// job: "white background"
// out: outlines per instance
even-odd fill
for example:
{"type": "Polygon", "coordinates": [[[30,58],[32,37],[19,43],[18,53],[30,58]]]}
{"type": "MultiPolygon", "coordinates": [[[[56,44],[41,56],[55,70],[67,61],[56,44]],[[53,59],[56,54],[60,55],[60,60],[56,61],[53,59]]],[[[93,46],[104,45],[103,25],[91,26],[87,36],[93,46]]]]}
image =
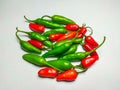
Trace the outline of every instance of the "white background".
{"type": "Polygon", "coordinates": [[[0,0],[0,90],[55,90],[120,90],[120,56],[120,22],[120,0],[0,0]],[[105,43],[98,51],[100,58],[87,72],[83,74],[79,74],[77,79],[73,82],[58,82],[54,79],[51,79],[39,78],[37,74],[39,67],[37,67],[24,61],[21,56],[26,53],[22,50],[21,50],[15,35],[17,25],[20,29],[23,29],[27,31],[29,31],[28,27],[28,23],[26,23],[23,17],[25,15],[30,18],[33,19],[40,17],[45,14],[50,15],[58,14],[63,15],[72,19],[78,23],[80,25],[83,23],[85,23],[93,28],[94,32],[93,36],[98,42],[102,42],[103,36],[107,36],[107,40],[105,43]]]}

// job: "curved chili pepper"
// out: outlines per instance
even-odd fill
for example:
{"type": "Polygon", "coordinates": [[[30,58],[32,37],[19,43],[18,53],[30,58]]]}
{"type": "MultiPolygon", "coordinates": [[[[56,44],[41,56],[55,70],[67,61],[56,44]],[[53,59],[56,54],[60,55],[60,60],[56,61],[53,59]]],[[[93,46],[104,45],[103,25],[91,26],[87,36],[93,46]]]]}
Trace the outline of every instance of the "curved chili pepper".
{"type": "Polygon", "coordinates": [[[90,44],[94,47],[97,47],[99,45],[92,36],[86,36],[85,38],[85,42],[89,43],[90,44]]]}
{"type": "Polygon", "coordinates": [[[58,28],[62,28],[65,27],[61,25],[54,22],[50,20],[46,20],[42,18],[38,18],[34,20],[31,20],[27,18],[24,16],[24,17],[28,22],[32,22],[38,24],[43,25],[47,28],[52,28],[53,29],[58,28]]]}
{"type": "Polygon", "coordinates": [[[34,54],[25,54],[21,57],[25,60],[26,60],[26,61],[39,66],[48,66],[57,70],[61,72],[63,72],[61,69],[57,68],[50,64],[45,60],[46,59],[41,56],[34,54]]]}
{"type": "Polygon", "coordinates": [[[71,42],[68,42],[64,44],[59,47],[55,48],[54,48],[51,50],[47,52],[42,55],[44,58],[51,56],[55,56],[60,54],[68,50],[72,44],[71,42]]]}
{"type": "Polygon", "coordinates": [[[55,41],[57,41],[57,39],[65,35],[61,33],[57,33],[55,34],[50,34],[49,39],[54,42],[55,41]]]}
{"type": "Polygon", "coordinates": [[[81,62],[81,64],[84,68],[88,68],[94,64],[98,59],[98,57],[96,56],[92,56],[84,58],[81,62]]]}
{"type": "Polygon", "coordinates": [[[55,69],[48,67],[44,68],[43,68],[38,71],[38,75],[41,77],[53,78],[57,76],[58,75],[58,71],[55,69]]]}
{"type": "Polygon", "coordinates": [[[59,58],[57,59],[61,59],[64,60],[62,59],[70,61],[82,60],[83,59],[95,51],[100,47],[102,46],[106,39],[106,37],[104,37],[104,39],[100,45],[92,50],[87,52],[78,52],[73,54],[69,54],[59,58]]]}
{"type": "Polygon", "coordinates": [[[63,28],[59,28],[57,29],[53,29],[49,31],[47,31],[44,33],[43,34],[44,36],[48,36],[52,34],[60,33],[64,33],[62,34],[67,33],[67,30],[63,28]]]}
{"type": "Polygon", "coordinates": [[[41,41],[43,41],[44,45],[45,45],[50,48],[54,47],[53,46],[53,44],[50,40],[49,42],[48,39],[44,36],[41,34],[37,32],[28,32],[20,30],[17,29],[19,28],[16,28],[18,32],[20,32],[28,34],[31,39],[35,39],[41,41]]]}
{"type": "Polygon", "coordinates": [[[66,34],[62,37],[60,37],[57,41],[57,42],[68,39],[74,38],[76,36],[76,32],[75,31],[71,31],[73,32],[70,32],[66,34]]]}
{"type": "Polygon", "coordinates": [[[19,41],[21,48],[26,51],[29,52],[35,53],[39,53],[40,55],[41,52],[42,51],[29,43],[29,42],[21,40],[17,34],[19,32],[16,32],[16,36],[19,41]]]}
{"type": "Polygon", "coordinates": [[[65,71],[66,70],[73,68],[73,65],[71,64],[72,63],[66,60],[61,60],[58,59],[54,60],[50,60],[46,62],[53,66],[60,69],[61,70],[65,71]]]}
{"type": "Polygon", "coordinates": [[[43,25],[32,23],[30,23],[29,26],[29,28],[33,31],[37,32],[42,33],[44,32],[45,28],[43,25]]]}
{"type": "Polygon", "coordinates": [[[75,31],[79,29],[79,25],[75,24],[67,24],[65,27],[66,30],[75,31]]]}
{"type": "Polygon", "coordinates": [[[45,15],[40,18],[42,18],[46,17],[51,18],[52,21],[57,23],[60,24],[66,24],[64,25],[69,24],[74,24],[76,23],[72,20],[66,17],[59,15],[55,15],[51,16],[47,15],[45,15]]]}
{"type": "MultiPolygon", "coordinates": [[[[86,43],[84,44],[83,45],[83,49],[86,51],[90,51],[94,49],[94,48],[91,44],[87,43],[86,43]]],[[[89,55],[94,56],[96,56],[99,60],[99,56],[97,52],[95,51],[89,55]]]]}
{"type": "Polygon", "coordinates": [[[43,49],[44,48],[44,44],[41,42],[37,40],[31,39],[33,40],[28,40],[29,43],[36,47],[40,49],[43,49]]]}
{"type": "Polygon", "coordinates": [[[77,77],[78,74],[77,74],[76,70],[72,69],[71,69],[69,70],[68,70],[59,74],[56,79],[58,81],[74,81],[77,77]]]}

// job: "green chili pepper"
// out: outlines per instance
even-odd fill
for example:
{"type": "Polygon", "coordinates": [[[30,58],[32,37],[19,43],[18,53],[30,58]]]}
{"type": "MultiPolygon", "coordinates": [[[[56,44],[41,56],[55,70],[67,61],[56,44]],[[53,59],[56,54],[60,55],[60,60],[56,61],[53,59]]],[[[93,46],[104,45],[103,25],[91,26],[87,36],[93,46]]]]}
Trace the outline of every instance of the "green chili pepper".
{"type": "Polygon", "coordinates": [[[52,16],[46,15],[42,16],[41,18],[47,17],[52,19],[52,21],[57,23],[66,25],[67,24],[74,24],[76,23],[72,20],[66,17],[59,15],[54,15],[52,16]]]}
{"type": "Polygon", "coordinates": [[[46,20],[41,18],[38,18],[34,20],[30,20],[24,16],[25,19],[29,22],[35,22],[33,23],[44,25],[45,27],[54,29],[57,28],[62,28],[65,27],[61,25],[54,22],[50,20],[46,20]]]}
{"type": "Polygon", "coordinates": [[[64,60],[62,59],[66,60],[71,61],[81,60],[89,55],[101,46],[102,46],[106,39],[106,38],[105,36],[103,41],[99,46],[88,52],[78,52],[73,54],[69,54],[61,57],[59,58],[58,59],[64,60]]]}
{"type": "Polygon", "coordinates": [[[79,44],[74,44],[69,48],[70,49],[61,55],[59,56],[65,56],[66,55],[75,53],[77,49],[78,45],[79,44]]]}
{"type": "Polygon", "coordinates": [[[66,29],[62,28],[56,28],[58,29],[53,29],[49,31],[47,31],[42,35],[47,36],[51,35],[49,34],[61,33],[66,33],[68,31],[66,29]]]}
{"type": "Polygon", "coordinates": [[[16,33],[16,37],[17,37],[20,43],[22,49],[28,52],[37,53],[39,53],[40,55],[41,51],[41,50],[35,47],[28,42],[26,41],[21,40],[18,35],[17,36],[18,30],[16,33]]]}
{"type": "Polygon", "coordinates": [[[73,66],[74,65],[70,64],[72,63],[66,60],[49,60],[51,61],[47,61],[47,62],[55,67],[60,69],[64,71],[65,70],[71,69],[73,66]]]}
{"type": "Polygon", "coordinates": [[[78,44],[82,42],[83,38],[77,38],[73,39],[65,40],[58,42],[57,42],[53,45],[53,49],[54,48],[58,47],[67,42],[73,42],[73,44],[78,44]]]}
{"type": "Polygon", "coordinates": [[[60,54],[68,50],[72,44],[71,42],[68,42],[64,44],[59,47],[53,49],[49,51],[42,55],[44,58],[51,56],[55,56],[60,54]]]}
{"type": "Polygon", "coordinates": [[[31,39],[35,39],[43,42],[47,47],[52,48],[53,47],[53,43],[51,41],[47,41],[49,40],[43,35],[37,32],[28,32],[20,30],[17,29],[19,28],[16,28],[18,32],[22,32],[28,34],[31,39]]]}
{"type": "Polygon", "coordinates": [[[48,63],[45,59],[45,58],[42,57],[34,54],[25,54],[21,57],[23,57],[23,59],[33,64],[40,66],[48,66],[53,68],[61,72],[62,72],[62,70],[48,63]]]}

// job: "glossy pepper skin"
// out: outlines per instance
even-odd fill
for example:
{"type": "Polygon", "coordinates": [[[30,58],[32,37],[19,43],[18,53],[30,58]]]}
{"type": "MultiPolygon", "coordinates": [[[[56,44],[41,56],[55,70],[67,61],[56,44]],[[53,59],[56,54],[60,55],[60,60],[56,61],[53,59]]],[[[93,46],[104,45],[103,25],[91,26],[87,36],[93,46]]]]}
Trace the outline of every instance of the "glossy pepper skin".
{"type": "Polygon", "coordinates": [[[56,28],[62,28],[65,27],[61,25],[54,22],[50,20],[46,20],[42,18],[38,18],[34,20],[31,20],[27,18],[24,16],[24,17],[28,22],[32,22],[38,24],[43,25],[47,28],[55,29],[56,28]]]}
{"type": "Polygon", "coordinates": [[[72,68],[74,66],[71,64],[72,63],[66,60],[62,60],[56,59],[58,60],[51,60],[46,62],[50,64],[51,64],[51,65],[64,71],[72,68]]]}
{"type": "Polygon", "coordinates": [[[49,31],[45,31],[47,32],[43,33],[44,36],[48,36],[48,37],[52,34],[61,33],[65,34],[63,33],[67,33],[67,30],[63,28],[60,28],[56,29],[52,29],[49,31]]]}
{"type": "Polygon", "coordinates": [[[40,54],[41,52],[41,50],[32,45],[28,42],[20,39],[18,35],[17,36],[18,31],[17,33],[16,31],[16,36],[19,41],[20,45],[22,49],[28,52],[40,54]]]}
{"type": "Polygon", "coordinates": [[[22,57],[24,60],[38,66],[48,66],[57,70],[61,72],[64,72],[58,68],[55,67],[47,62],[46,59],[41,56],[34,54],[24,54],[22,57]]]}
{"type": "Polygon", "coordinates": [[[58,81],[72,81],[76,80],[76,79],[78,75],[76,71],[77,70],[71,69],[69,70],[68,70],[58,75],[56,79],[58,81]]]}
{"type": "Polygon", "coordinates": [[[77,31],[79,29],[79,25],[75,24],[67,24],[65,27],[66,30],[75,31],[77,31]]]}
{"type": "Polygon", "coordinates": [[[32,39],[27,41],[29,42],[29,43],[36,47],[40,49],[43,49],[44,48],[44,44],[41,42],[37,40],[32,39]]]}
{"type": "Polygon", "coordinates": [[[88,68],[94,64],[98,59],[98,57],[96,56],[92,56],[85,58],[81,61],[81,65],[85,68],[88,68]]]}
{"type": "Polygon", "coordinates": [[[42,33],[45,31],[45,27],[43,25],[32,23],[30,23],[29,26],[29,28],[33,31],[37,32],[42,33]]]}
{"type": "Polygon", "coordinates": [[[90,44],[94,47],[97,47],[99,45],[92,36],[86,36],[85,38],[85,42],[89,43],[90,44]]]}
{"type": "Polygon", "coordinates": [[[57,39],[65,35],[61,33],[57,33],[55,34],[50,34],[49,39],[54,42],[55,41],[57,41],[57,39]]]}
{"type": "Polygon", "coordinates": [[[54,69],[49,67],[44,67],[46,68],[43,68],[38,71],[38,75],[41,77],[50,78],[54,78],[58,75],[58,71],[54,69]]]}
{"type": "Polygon", "coordinates": [[[44,58],[52,56],[55,56],[60,54],[68,50],[72,44],[73,43],[70,42],[66,43],[60,46],[61,47],[54,48],[51,50],[42,55],[44,58]]]}
{"type": "Polygon", "coordinates": [[[85,34],[87,31],[86,27],[81,27],[79,33],[78,31],[78,36],[76,37],[81,38],[85,35],[85,34]]]}
{"type": "Polygon", "coordinates": [[[105,36],[101,44],[97,47],[90,51],[86,52],[78,52],[73,54],[69,54],[61,57],[57,59],[63,59],[61,60],[65,59],[63,60],[73,61],[82,60],[83,59],[98,49],[98,48],[102,46],[106,39],[106,38],[105,36]]]}
{"type": "Polygon", "coordinates": [[[76,23],[72,20],[66,17],[59,15],[55,15],[51,16],[47,15],[43,15],[45,16],[42,16],[42,18],[46,17],[51,18],[52,21],[57,23],[60,24],[65,24],[63,25],[70,24],[74,24],[76,23]]]}

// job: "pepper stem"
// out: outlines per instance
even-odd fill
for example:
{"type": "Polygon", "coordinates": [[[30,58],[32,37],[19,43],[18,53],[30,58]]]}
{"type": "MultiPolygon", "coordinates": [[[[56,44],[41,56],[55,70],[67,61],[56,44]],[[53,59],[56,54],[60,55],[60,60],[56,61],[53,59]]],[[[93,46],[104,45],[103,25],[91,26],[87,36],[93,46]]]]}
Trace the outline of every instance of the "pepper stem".
{"type": "Polygon", "coordinates": [[[29,32],[23,31],[18,29],[18,27],[16,27],[17,32],[21,32],[24,33],[29,34],[29,32]]]}
{"type": "Polygon", "coordinates": [[[42,19],[46,17],[51,18],[52,18],[52,17],[48,15],[45,15],[41,17],[42,19]]]}
{"type": "Polygon", "coordinates": [[[19,41],[22,41],[20,38],[17,33],[19,32],[17,30],[15,34],[16,36],[19,41]]]}
{"type": "Polygon", "coordinates": [[[104,38],[100,45],[87,53],[87,55],[91,54],[92,53],[96,50],[103,45],[106,39],[105,35],[104,38]]]}
{"type": "Polygon", "coordinates": [[[26,17],[26,16],[23,17],[29,22],[34,22],[36,20],[31,20],[26,17]]]}

